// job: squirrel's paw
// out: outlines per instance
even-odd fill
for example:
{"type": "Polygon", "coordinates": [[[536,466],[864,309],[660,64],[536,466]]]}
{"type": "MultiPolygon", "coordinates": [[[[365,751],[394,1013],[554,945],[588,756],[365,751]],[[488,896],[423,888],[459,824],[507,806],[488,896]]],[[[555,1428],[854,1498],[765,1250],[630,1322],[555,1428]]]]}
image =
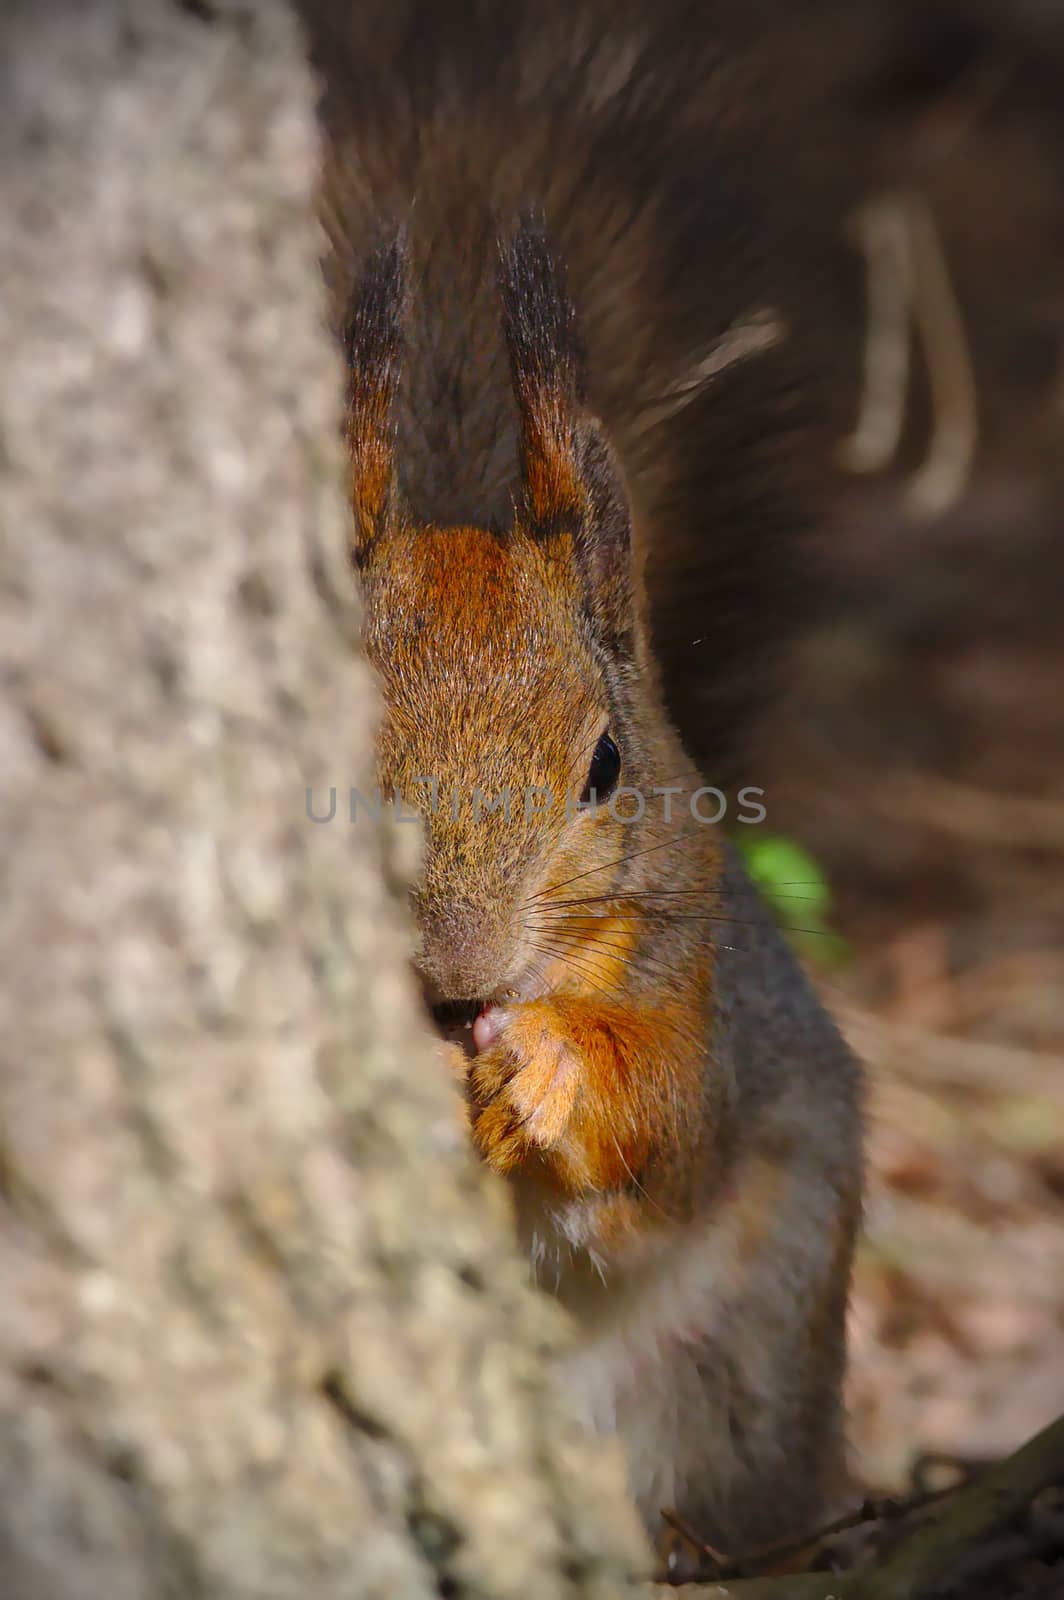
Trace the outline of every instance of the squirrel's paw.
{"type": "Polygon", "coordinates": [[[439,1038],[435,1043],[436,1057],[457,1083],[464,1084],[470,1060],[461,1045],[439,1038]]]}
{"type": "Polygon", "coordinates": [[[563,1017],[547,998],[489,1011],[479,1018],[473,1034],[478,1053],[468,1069],[474,1140],[489,1164],[502,1173],[510,1170],[532,1150],[547,1151],[563,1138],[572,1116],[582,1073],[579,1052],[567,1033],[563,1017]]]}
{"type": "MultiPolygon", "coordinates": [[[[437,1059],[460,1089],[464,1090],[468,1071],[469,1059],[461,1045],[438,1038],[435,1042],[435,1051],[437,1059]]],[[[460,1122],[467,1132],[471,1127],[471,1111],[466,1098],[463,1094],[456,1098],[456,1107],[460,1122]]]]}

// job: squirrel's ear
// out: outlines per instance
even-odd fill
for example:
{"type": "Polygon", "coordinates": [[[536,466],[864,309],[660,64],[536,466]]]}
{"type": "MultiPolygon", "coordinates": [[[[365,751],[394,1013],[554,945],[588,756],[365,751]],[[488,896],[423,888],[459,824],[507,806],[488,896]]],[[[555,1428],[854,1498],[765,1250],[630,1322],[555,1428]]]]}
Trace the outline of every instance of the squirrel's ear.
{"type": "Polygon", "coordinates": [[[634,618],[630,514],[618,464],[601,424],[585,409],[582,359],[574,313],[542,227],[524,222],[500,248],[500,278],[506,338],[519,417],[524,509],[531,531],[543,539],[570,537],[591,621],[619,644],[631,634],[634,618]]]}
{"type": "Polygon", "coordinates": [[[630,651],[636,619],[631,516],[629,501],[618,462],[602,425],[594,418],[586,415],[577,425],[581,478],[586,494],[586,514],[573,533],[574,549],[589,602],[589,613],[614,649],[630,651]]]}
{"type": "Polygon", "coordinates": [[[401,233],[371,256],[353,295],[344,338],[348,370],[347,440],[351,463],[351,488],[354,522],[352,553],[357,566],[366,565],[376,541],[397,512],[397,493],[395,466],[396,404],[402,347],[405,294],[405,248],[401,233]]]}

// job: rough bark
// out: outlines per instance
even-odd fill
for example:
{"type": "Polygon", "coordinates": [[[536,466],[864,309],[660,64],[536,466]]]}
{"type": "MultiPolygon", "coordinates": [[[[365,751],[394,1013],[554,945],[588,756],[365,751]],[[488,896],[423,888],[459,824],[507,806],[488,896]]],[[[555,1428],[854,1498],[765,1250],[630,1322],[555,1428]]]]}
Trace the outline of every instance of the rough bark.
{"type": "Polygon", "coordinates": [[[0,950],[0,1586],[4,1600],[462,1595],[560,1597],[621,1595],[643,1554],[612,1455],[583,1441],[549,1396],[543,1361],[565,1332],[528,1285],[510,1245],[503,1197],[474,1164],[420,1025],[406,974],[402,893],[411,862],[413,830],[346,819],[346,787],[365,779],[374,711],[344,559],[336,364],[323,333],[311,208],[315,153],[310,86],[296,32],[281,0],[242,5],[202,0],[7,0],[0,25],[0,825],[4,839],[0,950]],[[335,784],[338,816],[327,826],[307,819],[306,786],[320,807],[335,784]]]}

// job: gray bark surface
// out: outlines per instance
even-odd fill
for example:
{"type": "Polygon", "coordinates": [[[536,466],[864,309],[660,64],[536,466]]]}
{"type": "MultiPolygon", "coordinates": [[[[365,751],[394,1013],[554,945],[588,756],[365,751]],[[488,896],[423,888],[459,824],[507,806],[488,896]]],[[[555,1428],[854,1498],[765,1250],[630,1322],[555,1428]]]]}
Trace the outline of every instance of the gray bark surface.
{"type": "Polygon", "coordinates": [[[148,0],[7,1],[0,24],[0,762],[0,1594],[7,1600],[429,1596],[620,1596],[643,1554],[612,1452],[584,1441],[552,1401],[544,1362],[566,1337],[555,1310],[532,1292],[512,1248],[503,1194],[476,1166],[417,1012],[405,967],[403,893],[414,858],[412,829],[346,819],[345,794],[369,774],[374,707],[344,555],[337,363],[324,334],[311,206],[316,157],[310,81],[286,6],[148,0]],[[327,826],[307,819],[307,786],[320,810],[335,785],[338,816],[327,826]]]}

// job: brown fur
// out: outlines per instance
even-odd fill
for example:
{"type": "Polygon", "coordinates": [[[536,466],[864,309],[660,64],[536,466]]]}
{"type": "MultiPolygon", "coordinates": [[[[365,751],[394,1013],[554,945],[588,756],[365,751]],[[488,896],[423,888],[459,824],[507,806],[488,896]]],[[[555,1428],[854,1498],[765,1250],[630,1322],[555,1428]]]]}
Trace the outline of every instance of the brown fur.
{"type": "MultiPolygon", "coordinates": [[[[333,71],[328,223],[336,247],[330,268],[350,362],[354,554],[365,602],[366,643],[384,689],[378,760],[383,791],[425,809],[425,861],[415,895],[419,967],[432,999],[479,1006],[493,1036],[467,1066],[471,1134],[487,1161],[510,1179],[532,1261],[579,1321],[579,1347],[559,1376],[592,1426],[618,1429],[629,1448],[633,1488],[649,1524],[670,1504],[732,1551],[800,1531],[822,1513],[844,1477],[841,1411],[845,1303],[860,1190],[858,1074],[845,1048],[720,837],[684,809],[702,780],[669,720],[658,662],[668,624],[664,574],[699,583],[709,628],[735,588],[716,589],[709,543],[789,491],[792,472],[769,473],[773,452],[790,433],[777,369],[729,381],[713,406],[688,408],[683,423],[652,430],[638,418],[662,393],[661,353],[674,377],[751,300],[752,282],[708,261],[680,266],[684,230],[647,174],[620,171],[611,137],[628,150],[640,119],[654,160],[664,139],[658,80],[641,100],[636,56],[629,63],[627,101],[609,100],[579,41],[595,7],[568,19],[546,4],[541,27],[489,11],[488,41],[445,5],[450,32],[415,4],[408,13],[431,33],[421,44],[393,16],[378,39],[364,19],[344,25],[379,71],[349,107],[333,71]],[[578,810],[594,751],[607,728],[619,749],[625,798],[578,810]],[[583,130],[600,183],[571,170],[567,140],[583,130]],[[588,109],[602,92],[607,139],[588,109]],[[573,125],[562,139],[551,120],[564,107],[573,125]],[[706,555],[691,566],[700,526],[706,555]]],[[[616,22],[655,56],[646,12],[622,7],[616,22]]],[[[685,204],[713,188],[704,157],[685,204]]],[[[772,566],[775,536],[762,525],[761,567],[772,566]]]]}
{"type": "Polygon", "coordinates": [[[806,541],[835,441],[852,417],[833,412],[821,307],[834,295],[808,237],[809,217],[764,142],[762,126],[777,91],[762,64],[764,21],[749,0],[669,0],[653,7],[633,0],[300,0],[321,75],[323,116],[329,133],[323,208],[338,333],[344,334],[359,277],[394,229],[405,232],[409,265],[406,349],[396,413],[399,485],[412,519],[420,525],[508,525],[517,484],[520,425],[500,316],[497,243],[522,215],[540,221],[562,265],[579,318],[587,399],[619,457],[635,509],[639,537],[655,554],[646,571],[651,631],[667,704],[700,768],[715,782],[749,778],[745,757],[752,707],[777,690],[787,641],[815,610],[819,590],[806,541]],[[730,329],[764,313],[778,320],[782,335],[769,350],[696,381],[701,362],[730,329]]]}

